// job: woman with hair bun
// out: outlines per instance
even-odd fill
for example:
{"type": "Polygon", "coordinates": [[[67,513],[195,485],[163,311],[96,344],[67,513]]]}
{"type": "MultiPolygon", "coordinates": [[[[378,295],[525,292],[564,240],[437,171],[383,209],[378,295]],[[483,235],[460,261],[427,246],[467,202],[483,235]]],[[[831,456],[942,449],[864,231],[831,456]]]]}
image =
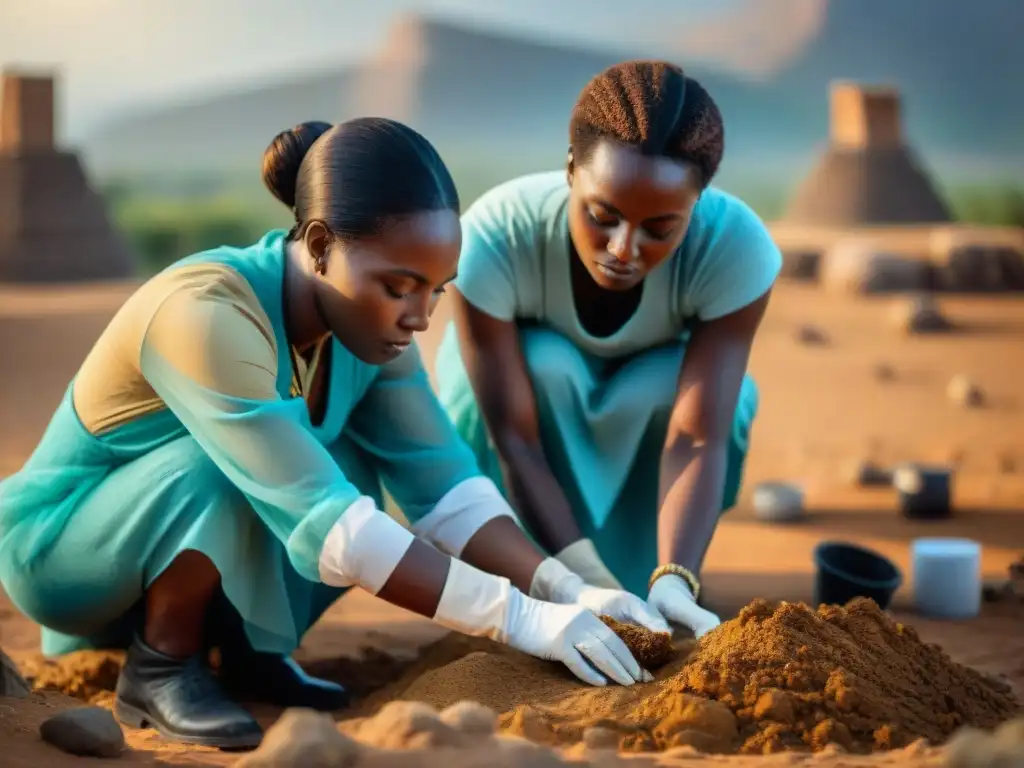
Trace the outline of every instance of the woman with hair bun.
{"type": "Polygon", "coordinates": [[[340,124],[306,123],[277,136],[264,154],[263,176],[271,192],[295,213],[291,231],[273,231],[248,248],[222,247],[182,259],[145,283],[116,314],[80,367],[35,451],[21,470],[0,484],[0,581],[15,605],[42,626],[43,652],[50,656],[86,648],[128,648],[116,693],[115,714],[129,726],[153,726],[171,739],[224,748],[254,747],[263,734],[239,700],[331,710],[348,703],[343,687],[304,675],[289,657],[305,632],[344,590],[354,585],[463,633],[489,637],[536,656],[560,661],[594,686],[650,679],[621,642],[594,614],[607,614],[665,631],[668,627],[642,600],[620,591],[595,588],[532,546],[494,484],[483,476],[429,387],[412,334],[426,329],[436,301],[456,274],[461,242],[458,196],[451,176],[433,147],[413,129],[387,119],[365,118],[340,124]],[[382,511],[385,486],[412,525],[409,531],[382,511]],[[212,647],[221,651],[218,673],[207,663],[212,647]]]}
{"type": "Polygon", "coordinates": [[[507,490],[529,532],[551,553],[590,583],[641,593],[666,618],[702,634],[720,622],[699,604],[699,571],[721,512],[735,504],[758,400],[756,384],[745,374],[751,347],[781,265],[781,256],[760,219],[742,201],[711,186],[724,152],[723,118],[709,93],[678,67],[662,61],[629,61],[611,67],[588,82],[572,112],[566,170],[522,176],[486,192],[463,216],[463,252],[453,293],[455,318],[439,350],[436,368],[441,400],[486,473],[507,490]]]}

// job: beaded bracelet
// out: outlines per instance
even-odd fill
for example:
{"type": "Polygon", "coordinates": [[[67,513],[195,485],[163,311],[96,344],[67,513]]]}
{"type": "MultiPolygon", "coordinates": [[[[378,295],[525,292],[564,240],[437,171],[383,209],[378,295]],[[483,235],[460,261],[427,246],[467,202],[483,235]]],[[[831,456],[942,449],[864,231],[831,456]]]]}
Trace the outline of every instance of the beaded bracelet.
{"type": "Polygon", "coordinates": [[[699,581],[693,573],[685,567],[672,563],[667,563],[656,568],[651,575],[649,582],[649,589],[653,586],[656,581],[663,576],[668,575],[673,575],[678,576],[686,582],[693,596],[694,600],[697,600],[699,596],[701,585],[699,581]]]}

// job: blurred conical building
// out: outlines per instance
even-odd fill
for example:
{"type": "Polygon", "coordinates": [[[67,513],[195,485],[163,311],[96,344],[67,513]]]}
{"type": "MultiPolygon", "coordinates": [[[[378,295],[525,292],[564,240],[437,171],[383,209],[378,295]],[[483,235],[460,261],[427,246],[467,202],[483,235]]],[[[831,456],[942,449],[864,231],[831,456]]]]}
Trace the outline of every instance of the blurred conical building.
{"type": "Polygon", "coordinates": [[[5,70],[0,75],[0,220],[0,282],[28,283],[71,282],[120,278],[133,275],[134,262],[130,249],[111,223],[102,198],[90,185],[76,153],[57,149],[55,142],[54,78],[5,70]]]}
{"type": "Polygon", "coordinates": [[[925,167],[905,141],[902,133],[900,93],[893,88],[869,87],[847,82],[832,83],[830,95],[831,125],[830,143],[789,202],[783,221],[795,224],[845,226],[949,222],[952,217],[948,207],[936,190],[925,167]]]}

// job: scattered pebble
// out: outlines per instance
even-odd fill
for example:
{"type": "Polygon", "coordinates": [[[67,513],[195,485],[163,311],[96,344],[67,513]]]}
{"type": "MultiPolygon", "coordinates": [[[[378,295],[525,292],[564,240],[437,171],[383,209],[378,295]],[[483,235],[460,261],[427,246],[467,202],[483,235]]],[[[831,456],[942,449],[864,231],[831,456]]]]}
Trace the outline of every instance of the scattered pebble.
{"type": "Polygon", "coordinates": [[[999,456],[998,461],[998,469],[1001,474],[1013,474],[1017,472],[1018,468],[1018,464],[1014,455],[1006,453],[999,456]]]}
{"type": "Polygon", "coordinates": [[[583,741],[587,749],[596,751],[601,750],[617,750],[620,742],[620,734],[616,731],[609,728],[601,727],[592,727],[583,732],[583,741]]]}
{"type": "Polygon", "coordinates": [[[109,710],[98,707],[84,707],[61,711],[40,724],[40,734],[43,740],[67,753],[78,756],[115,757],[120,755],[125,746],[125,740],[122,730],[109,710]]]}
{"type": "Polygon", "coordinates": [[[897,301],[892,307],[890,318],[893,324],[897,329],[909,334],[918,334],[948,331],[952,328],[952,323],[943,315],[937,302],[928,294],[921,294],[897,301]]]}
{"type": "Polygon", "coordinates": [[[898,377],[896,369],[891,365],[887,363],[879,363],[874,366],[873,372],[874,376],[878,381],[887,382],[895,381],[898,377]]]}
{"type": "Polygon", "coordinates": [[[406,749],[452,747],[464,746],[467,736],[441,719],[437,711],[426,703],[410,701],[394,701],[385,705],[374,717],[363,724],[357,736],[360,740],[378,747],[389,749],[406,749]]]}
{"type": "Polygon", "coordinates": [[[0,648],[0,696],[16,698],[24,698],[31,692],[31,688],[11,659],[0,648]]]}
{"type": "Polygon", "coordinates": [[[881,466],[870,460],[859,460],[850,465],[847,471],[847,479],[853,485],[861,487],[887,487],[892,485],[894,472],[890,469],[881,466]]]}
{"type": "Polygon", "coordinates": [[[1019,718],[1003,724],[992,733],[972,728],[963,728],[951,739],[946,748],[946,765],[950,768],[1015,768],[1024,764],[1024,718],[1019,718]]]}
{"type": "Polygon", "coordinates": [[[234,764],[234,768],[346,768],[355,764],[359,759],[361,748],[359,744],[341,733],[329,715],[308,709],[293,708],[286,710],[276,722],[267,731],[260,746],[234,764]]]}
{"type": "Polygon", "coordinates": [[[472,701],[462,701],[446,708],[439,715],[440,720],[465,735],[473,736],[486,737],[493,735],[496,729],[497,717],[495,712],[482,704],[472,701]]]}
{"type": "Polygon", "coordinates": [[[770,522],[790,522],[802,518],[804,514],[803,497],[803,491],[796,485],[780,482],[767,482],[756,485],[753,496],[753,506],[757,517],[762,520],[770,522]]]}
{"type": "Polygon", "coordinates": [[[982,406],[984,402],[984,395],[980,388],[972,381],[967,377],[963,375],[957,375],[949,383],[947,387],[947,395],[950,400],[961,407],[970,408],[982,406]]]}
{"type": "Polygon", "coordinates": [[[827,334],[822,330],[816,327],[809,325],[800,325],[796,331],[795,338],[799,343],[807,345],[826,345],[829,341],[827,334]]]}

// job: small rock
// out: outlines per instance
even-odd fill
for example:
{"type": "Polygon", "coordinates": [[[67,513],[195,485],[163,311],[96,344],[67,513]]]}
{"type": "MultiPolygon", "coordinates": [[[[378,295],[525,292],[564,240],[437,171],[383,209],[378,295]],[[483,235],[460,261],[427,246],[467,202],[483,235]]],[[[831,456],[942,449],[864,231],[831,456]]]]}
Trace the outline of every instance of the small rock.
{"type": "Polygon", "coordinates": [[[755,487],[753,495],[753,506],[757,517],[762,520],[770,522],[789,522],[803,518],[804,513],[803,498],[803,492],[797,485],[779,482],[764,482],[755,487]]]}
{"type": "Polygon", "coordinates": [[[583,734],[583,741],[587,749],[596,751],[601,750],[617,750],[620,742],[621,736],[618,732],[609,728],[601,727],[592,727],[586,729],[583,734]]]}
{"type": "Polygon", "coordinates": [[[1018,463],[1014,455],[1005,452],[998,457],[998,469],[1001,474],[1014,474],[1018,469],[1018,463]]]}
{"type": "Polygon", "coordinates": [[[891,365],[887,363],[877,363],[873,369],[874,376],[878,381],[889,382],[896,380],[898,376],[896,369],[891,365]]]}
{"type": "Polygon", "coordinates": [[[862,487],[881,487],[892,486],[894,471],[880,466],[874,462],[866,459],[857,461],[850,465],[847,471],[847,478],[851,484],[862,487]]]}
{"type": "Polygon", "coordinates": [[[364,722],[359,731],[360,740],[378,747],[389,749],[414,749],[464,746],[467,737],[450,725],[442,721],[437,711],[425,703],[409,701],[393,701],[384,706],[374,717],[364,722]]]}
{"type": "Polygon", "coordinates": [[[495,734],[497,717],[493,710],[477,702],[471,701],[461,701],[446,708],[440,713],[439,718],[442,722],[454,728],[464,734],[485,737],[495,734]]]}
{"type": "Polygon", "coordinates": [[[958,375],[951,380],[947,388],[947,395],[950,400],[958,405],[968,408],[978,407],[982,405],[984,401],[984,397],[980,388],[966,376],[962,375],[958,375]]]}
{"type": "Polygon", "coordinates": [[[967,727],[960,729],[947,744],[946,751],[946,765],[950,768],[1014,768],[1024,764],[1024,745],[1009,739],[1004,739],[1002,728],[994,734],[967,727]]]}
{"type": "Polygon", "coordinates": [[[31,687],[24,678],[12,660],[0,648],[0,696],[16,698],[25,698],[31,691],[31,687]]]}
{"type": "Polygon", "coordinates": [[[942,313],[938,305],[930,295],[921,294],[916,296],[896,302],[891,309],[890,320],[897,329],[909,334],[933,333],[947,331],[952,328],[952,324],[942,313]]]}
{"type": "Polygon", "coordinates": [[[236,768],[346,768],[355,764],[359,759],[361,748],[359,744],[341,733],[329,715],[308,709],[293,708],[285,711],[273,726],[268,729],[259,747],[232,765],[236,768]]]}
{"type": "Polygon", "coordinates": [[[110,711],[97,707],[84,707],[65,710],[49,718],[40,725],[40,734],[43,740],[67,753],[79,756],[114,757],[119,756],[126,745],[123,732],[110,711]]]}
{"type": "Polygon", "coordinates": [[[826,333],[820,329],[810,325],[803,325],[798,327],[795,336],[796,339],[799,343],[807,345],[826,345],[829,339],[826,333]]]}

